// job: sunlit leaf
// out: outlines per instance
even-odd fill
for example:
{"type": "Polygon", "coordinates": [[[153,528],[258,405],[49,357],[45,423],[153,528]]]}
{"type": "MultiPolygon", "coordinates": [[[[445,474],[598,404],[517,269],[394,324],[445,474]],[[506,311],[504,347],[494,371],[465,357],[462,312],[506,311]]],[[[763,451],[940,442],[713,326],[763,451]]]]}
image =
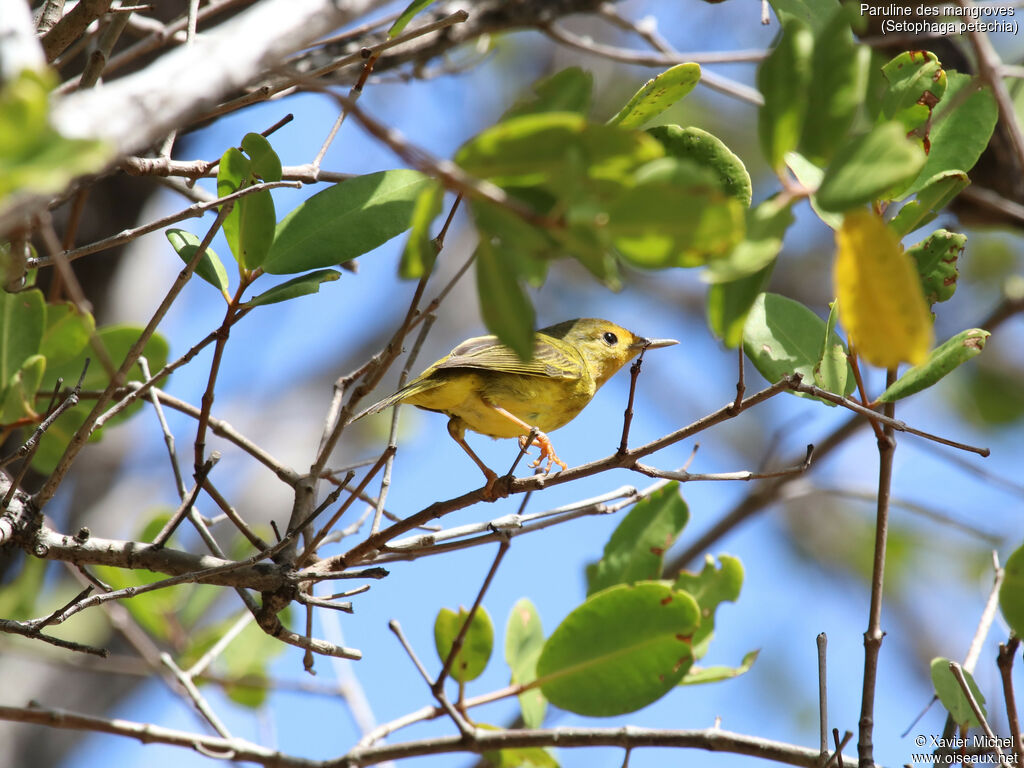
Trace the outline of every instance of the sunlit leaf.
{"type": "Polygon", "coordinates": [[[871,49],[854,41],[850,26],[852,7],[837,7],[832,17],[815,36],[812,63],[812,73],[807,96],[808,104],[800,147],[802,153],[813,161],[824,164],[831,158],[837,147],[841,145],[865,99],[871,55],[871,49]]]}
{"type": "MultiPolygon", "coordinates": [[[[756,299],[747,317],[743,333],[744,352],[767,381],[775,382],[794,373],[800,373],[806,383],[814,380],[814,370],[820,359],[823,339],[826,335],[826,323],[808,308],[799,302],[774,293],[765,293],[756,299]]],[[[845,395],[851,391],[854,383],[852,373],[848,378],[845,395]]]]}
{"type": "Polygon", "coordinates": [[[931,386],[968,360],[978,355],[983,350],[990,333],[985,330],[976,328],[963,331],[932,350],[925,361],[909,369],[878,398],[880,402],[891,402],[908,396],[931,386]]]}
{"type": "Polygon", "coordinates": [[[1004,579],[1000,588],[999,599],[1000,608],[1004,617],[1014,633],[1019,638],[1024,637],[1024,545],[1016,549],[1008,558],[1004,566],[1004,579]]]}
{"type": "MultiPolygon", "coordinates": [[[[950,659],[942,657],[937,657],[932,660],[930,667],[932,681],[936,694],[955,722],[965,730],[969,727],[980,727],[980,723],[961,687],[950,668],[950,659]]],[[[967,670],[963,670],[967,685],[980,709],[985,714],[985,699],[972,676],[967,670]]]]}
{"type": "Polygon", "coordinates": [[[811,78],[813,39],[810,29],[798,18],[785,16],[783,22],[782,36],[776,47],[760,65],[757,75],[757,85],[765,99],[758,116],[758,132],[764,156],[773,169],[781,169],[785,154],[797,148],[801,138],[807,107],[807,91],[811,78]]]}
{"type": "Polygon", "coordinates": [[[944,98],[934,112],[930,136],[930,149],[927,159],[913,183],[903,192],[904,196],[916,193],[935,180],[937,176],[953,171],[967,172],[972,169],[991,139],[998,117],[998,107],[990,91],[986,86],[976,90],[977,84],[971,76],[951,71],[947,75],[947,86],[944,98]]]}
{"type": "Polygon", "coordinates": [[[847,385],[851,371],[848,361],[848,356],[846,346],[836,333],[836,325],[838,321],[838,301],[833,301],[831,305],[819,360],[814,369],[814,381],[816,386],[834,393],[844,394],[849,391],[847,385]]]}
{"type": "Polygon", "coordinates": [[[411,217],[411,230],[399,265],[399,275],[404,279],[418,279],[432,270],[437,254],[437,246],[431,234],[431,225],[440,212],[444,196],[444,189],[437,182],[432,182],[421,191],[415,201],[411,217]]]}
{"type": "MultiPolygon", "coordinates": [[[[526,685],[536,679],[536,664],[545,640],[540,619],[535,606],[528,598],[522,598],[514,604],[508,620],[505,641],[505,658],[511,670],[510,684],[526,685]]],[[[528,728],[538,728],[543,723],[547,702],[539,688],[532,688],[518,695],[524,725],[528,728]]]]}
{"type": "Polygon", "coordinates": [[[902,237],[934,220],[942,209],[958,194],[969,185],[970,181],[966,173],[959,171],[947,171],[936,175],[917,191],[916,199],[906,202],[889,224],[898,237],[902,237]]]}
{"type": "Polygon", "coordinates": [[[243,303],[242,307],[254,307],[282,302],[303,296],[317,293],[323,283],[337,280],[342,275],[336,270],[324,269],[302,275],[272,288],[243,303]]]}
{"type": "Polygon", "coordinates": [[[661,143],[670,157],[691,161],[710,170],[720,182],[723,190],[726,194],[736,198],[745,206],[750,206],[752,192],[750,177],[742,161],[718,138],[704,130],[694,127],[683,128],[677,125],[663,125],[650,128],[646,131],[661,143]]]}
{"type": "Polygon", "coordinates": [[[584,115],[589,111],[593,87],[593,76],[579,67],[569,67],[537,82],[533,85],[531,94],[519,100],[502,116],[502,120],[519,116],[547,112],[574,112],[584,115]]]}
{"type": "Polygon", "coordinates": [[[816,194],[816,203],[827,211],[842,212],[885,197],[892,190],[917,176],[927,158],[921,147],[906,138],[903,126],[894,120],[876,125],[871,131],[849,141],[838,149],[822,180],[816,194]]]}
{"type": "Polygon", "coordinates": [[[908,134],[913,133],[924,140],[926,148],[931,144],[928,136],[933,109],[943,99],[947,84],[947,76],[935,54],[921,50],[902,52],[881,68],[888,85],[882,97],[881,112],[883,118],[895,120],[901,123],[908,134]]]}
{"type": "Polygon", "coordinates": [[[665,551],[669,549],[689,519],[689,510],[680,493],[678,483],[670,483],[647,498],[637,503],[621,521],[606,544],[601,559],[587,567],[587,594],[590,595],[617,584],[658,579],[661,575],[665,551]]]}
{"type": "Polygon", "coordinates": [[[43,295],[37,288],[17,293],[0,292],[0,392],[28,358],[39,352],[46,325],[46,310],[43,295]]]}
{"type": "Polygon", "coordinates": [[[608,121],[608,125],[617,125],[623,128],[638,128],[666,110],[693,90],[700,78],[701,73],[699,65],[692,63],[682,63],[674,66],[646,82],[630,99],[617,114],[608,121]]]}
{"type": "Polygon", "coordinates": [[[47,362],[45,356],[37,354],[28,357],[6,383],[0,398],[0,424],[10,424],[22,418],[33,418],[37,415],[35,395],[40,388],[47,362]]]}
{"type": "Polygon", "coordinates": [[[241,146],[250,159],[253,173],[264,181],[271,182],[281,181],[282,176],[282,167],[280,159],[268,140],[259,133],[248,133],[242,139],[241,146]]]}
{"type": "Polygon", "coordinates": [[[736,667],[718,666],[704,667],[692,666],[678,685],[694,685],[718,682],[737,677],[749,671],[759,654],[759,650],[753,650],[744,655],[740,665],[736,667]]]}
{"type": "Polygon", "coordinates": [[[957,262],[964,249],[967,236],[940,229],[921,242],[907,249],[907,253],[914,259],[920,277],[925,300],[929,305],[949,300],[955,292],[958,278],[957,262]]]}
{"type": "Polygon", "coordinates": [[[350,179],[328,187],[301,203],[278,224],[270,252],[262,266],[270,274],[290,274],[340,264],[370,251],[409,228],[414,207],[419,194],[428,182],[428,178],[415,171],[401,169],[373,173],[350,179]]]}
{"type": "MultiPolygon", "coordinates": [[[[220,290],[222,294],[227,295],[229,285],[227,274],[222,262],[212,248],[207,247],[194,271],[196,275],[220,290]]],[[[165,235],[177,254],[186,263],[190,263],[202,241],[194,234],[183,229],[171,228],[165,231],[165,235]]]]}
{"type": "Polygon", "coordinates": [[[715,558],[707,553],[702,570],[698,573],[683,571],[679,573],[673,585],[675,589],[684,591],[689,594],[697,601],[700,611],[700,625],[694,634],[692,642],[694,659],[700,659],[705,655],[714,632],[715,616],[719,605],[723,602],[734,602],[738,599],[744,578],[744,569],[739,559],[728,555],[719,556],[720,567],[716,569],[715,558]]]}
{"type": "Polygon", "coordinates": [[[699,609],[692,597],[661,582],[641,582],[631,585],[618,585],[594,594],[567,616],[546,642],[536,668],[542,691],[551,703],[578,714],[594,716],[610,716],[635,711],[657,700],[676,685],[692,663],[691,638],[699,623],[699,609]]]}
{"type": "Polygon", "coordinates": [[[95,330],[95,322],[92,315],[88,313],[81,314],[72,302],[57,303],[46,306],[46,326],[39,349],[40,353],[46,357],[48,366],[62,365],[77,356],[88,343],[90,334],[95,330]]]}
{"type": "Polygon", "coordinates": [[[900,362],[921,363],[927,355],[932,343],[932,322],[913,260],[903,250],[898,240],[881,218],[865,210],[854,210],[847,214],[842,228],[836,233],[837,251],[835,270],[835,291],[840,303],[841,320],[859,355],[869,362],[883,368],[895,368],[900,362]]]}
{"type": "Polygon", "coordinates": [[[431,5],[436,0],[413,0],[402,12],[388,30],[388,39],[393,38],[401,34],[414,17],[431,5]]]}
{"type": "MultiPolygon", "coordinates": [[[[456,655],[450,669],[451,677],[460,682],[467,682],[477,678],[482,673],[488,662],[493,648],[493,625],[487,611],[481,606],[476,611],[465,635],[462,646],[456,655]]],[[[469,617],[469,613],[463,607],[456,613],[447,608],[442,608],[437,615],[434,628],[435,646],[441,662],[445,662],[462,627],[469,617]]]]}

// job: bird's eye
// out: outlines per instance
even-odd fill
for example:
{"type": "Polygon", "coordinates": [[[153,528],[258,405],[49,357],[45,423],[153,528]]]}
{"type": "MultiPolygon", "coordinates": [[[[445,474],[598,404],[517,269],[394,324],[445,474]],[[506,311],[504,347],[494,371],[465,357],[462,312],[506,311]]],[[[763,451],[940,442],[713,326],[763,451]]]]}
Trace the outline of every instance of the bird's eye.
{"type": "Polygon", "coordinates": [[[610,332],[606,332],[603,336],[604,341],[610,346],[614,346],[618,342],[618,338],[615,333],[610,332]]]}

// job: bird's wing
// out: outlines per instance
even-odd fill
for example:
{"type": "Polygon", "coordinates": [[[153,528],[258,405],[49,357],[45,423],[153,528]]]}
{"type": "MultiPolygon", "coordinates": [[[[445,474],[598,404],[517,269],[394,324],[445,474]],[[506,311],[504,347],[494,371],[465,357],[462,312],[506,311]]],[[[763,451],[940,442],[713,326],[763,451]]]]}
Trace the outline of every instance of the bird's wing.
{"type": "Polygon", "coordinates": [[[513,350],[499,342],[495,336],[485,336],[469,339],[455,348],[446,359],[432,366],[433,370],[468,368],[571,380],[580,378],[585,372],[585,364],[581,355],[565,343],[542,334],[537,334],[534,344],[534,355],[530,361],[523,361],[513,350]]]}

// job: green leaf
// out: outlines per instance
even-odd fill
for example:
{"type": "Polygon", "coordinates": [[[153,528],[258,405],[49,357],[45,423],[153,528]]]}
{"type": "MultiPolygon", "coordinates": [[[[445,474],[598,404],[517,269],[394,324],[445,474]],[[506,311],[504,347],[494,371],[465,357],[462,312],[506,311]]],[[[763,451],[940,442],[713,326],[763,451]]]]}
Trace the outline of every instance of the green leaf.
{"type": "Polygon", "coordinates": [[[330,269],[324,269],[302,275],[272,288],[243,303],[242,308],[250,308],[277,303],[289,300],[319,292],[321,284],[339,279],[341,275],[338,271],[330,269]]]}
{"type": "MultiPolygon", "coordinates": [[[[236,192],[251,183],[252,175],[251,161],[237,148],[231,146],[222,155],[218,166],[217,185],[217,197],[223,197],[236,192]]],[[[240,265],[243,264],[241,238],[241,200],[236,200],[232,209],[223,221],[222,229],[231,251],[240,265]]]]}
{"type": "Polygon", "coordinates": [[[674,66],[646,82],[629,100],[618,113],[608,121],[608,125],[617,125],[623,128],[638,128],[666,110],[688,94],[696,85],[700,79],[701,71],[699,65],[692,63],[682,63],[674,66]]]}
{"type": "Polygon", "coordinates": [[[502,116],[502,120],[529,114],[536,114],[548,112],[574,112],[585,116],[590,109],[593,86],[593,76],[579,67],[570,67],[536,82],[533,86],[531,95],[519,100],[502,116]]]}
{"type": "Polygon", "coordinates": [[[977,86],[973,77],[950,70],[947,74],[947,88],[942,103],[936,108],[930,135],[930,150],[918,176],[903,194],[908,195],[915,193],[934,181],[937,176],[952,171],[968,172],[972,169],[991,138],[998,118],[998,108],[994,98],[987,87],[974,90],[977,86]]]}
{"type": "Polygon", "coordinates": [[[277,154],[273,149],[269,141],[259,133],[247,133],[243,138],[241,144],[242,149],[250,157],[252,172],[263,181],[270,182],[280,181],[282,177],[282,164],[277,154]]]}
{"type": "Polygon", "coordinates": [[[22,418],[33,418],[37,416],[35,394],[40,388],[47,361],[43,355],[36,354],[26,359],[6,383],[0,403],[0,424],[10,424],[22,418]]]}
{"type": "MultiPolygon", "coordinates": [[[[57,420],[50,425],[39,441],[39,446],[31,462],[32,469],[43,475],[48,475],[54,470],[62,457],[74,432],[83,424],[88,411],[86,403],[79,403],[76,407],[64,412],[57,420]]],[[[95,442],[99,440],[102,434],[102,429],[90,435],[89,442],[95,442]]],[[[51,375],[47,380],[47,385],[51,381],[56,381],[56,377],[51,375]]]]}
{"type": "Polygon", "coordinates": [[[1024,636],[1024,545],[1011,553],[1004,566],[1004,579],[1000,588],[999,603],[1003,615],[1015,635],[1019,638],[1024,636]]]}
{"type": "Polygon", "coordinates": [[[416,171],[400,169],[373,173],[344,181],[322,190],[298,206],[279,223],[269,255],[263,265],[264,271],[273,274],[291,274],[345,262],[370,251],[409,228],[414,207],[419,194],[430,180],[416,171]]]}
{"type": "MultiPolygon", "coordinates": [[[[930,667],[931,676],[936,694],[951,716],[954,722],[959,725],[965,730],[969,727],[980,727],[980,723],[974,713],[965,694],[950,669],[950,660],[943,657],[937,657],[932,660],[930,667]]],[[[967,685],[980,709],[985,714],[985,700],[972,676],[967,670],[963,670],[967,685]]]]}
{"type": "Polygon", "coordinates": [[[916,198],[904,204],[889,225],[896,233],[901,238],[913,231],[933,221],[941,210],[947,205],[964,189],[971,183],[967,175],[964,171],[941,172],[928,181],[917,193],[916,198]]]}
{"type": "Polygon", "coordinates": [[[957,261],[965,246],[967,237],[962,234],[950,232],[944,229],[939,229],[923,241],[907,249],[907,253],[912,256],[917,266],[926,302],[930,305],[937,302],[942,302],[951,298],[956,289],[958,275],[957,261]]]}
{"type": "Polygon", "coordinates": [[[842,394],[847,392],[847,383],[852,370],[848,360],[846,346],[836,332],[836,325],[838,321],[838,299],[830,303],[830,311],[826,324],[826,329],[818,362],[814,369],[814,381],[816,386],[831,392],[842,394]]]}
{"type": "Polygon", "coordinates": [[[533,349],[535,315],[532,303],[519,282],[519,276],[506,249],[498,249],[488,238],[482,238],[477,246],[476,265],[477,289],[481,314],[487,327],[498,339],[516,352],[522,360],[528,360],[532,357],[533,349]]]}
{"type": "MultiPolygon", "coordinates": [[[[536,666],[544,641],[540,618],[533,603],[528,598],[520,598],[513,607],[508,620],[505,641],[505,658],[511,670],[510,684],[523,685],[533,682],[536,678],[536,666]]],[[[539,728],[543,723],[547,702],[539,688],[532,688],[518,695],[525,728],[539,728]]]]}
{"type": "MultiPolygon", "coordinates": [[[[92,358],[88,371],[83,382],[83,389],[103,389],[110,383],[107,374],[90,346],[86,346],[79,354],[70,360],[48,371],[48,379],[54,381],[58,376],[63,377],[66,386],[73,386],[80,376],[86,357],[92,358]]],[[[125,325],[115,325],[99,329],[97,336],[107,351],[116,370],[121,365],[131,347],[141,335],[143,329],[139,326],[125,325]]],[[[169,351],[169,346],[165,338],[155,332],[143,348],[143,354],[149,362],[151,373],[155,373],[166,364],[169,351]]],[[[137,363],[128,371],[127,380],[141,381],[145,380],[137,363]]]]}
{"type": "Polygon", "coordinates": [[[714,283],[709,288],[707,303],[707,320],[709,328],[728,348],[735,348],[742,342],[744,326],[749,312],[755,301],[767,285],[774,267],[774,261],[758,272],[727,282],[714,283]]]}
{"type": "Polygon", "coordinates": [[[39,353],[46,323],[46,309],[42,292],[38,288],[17,293],[0,292],[0,388],[4,387],[30,357],[39,353]]]}
{"type": "Polygon", "coordinates": [[[663,156],[665,151],[657,141],[643,132],[622,130],[618,127],[592,124],[579,114],[563,111],[524,115],[505,120],[479,134],[464,145],[456,154],[456,162],[468,172],[504,187],[543,187],[561,202],[593,197],[599,189],[611,184],[617,187],[632,182],[631,173],[642,164],[663,156]]]}
{"type": "Polygon", "coordinates": [[[740,666],[736,667],[719,666],[705,667],[692,666],[678,685],[693,685],[718,682],[737,677],[749,671],[759,654],[759,650],[753,650],[744,655],[740,666]]]}
{"type": "MultiPolygon", "coordinates": [[[[481,606],[476,611],[465,635],[463,644],[456,656],[450,670],[451,677],[461,684],[477,678],[482,673],[488,662],[493,648],[494,631],[492,622],[486,610],[481,606]]],[[[468,618],[470,613],[461,607],[458,614],[446,608],[442,608],[437,615],[434,628],[435,646],[441,662],[445,662],[462,627],[468,618]]]]}
{"type": "Polygon", "coordinates": [[[863,205],[874,200],[883,199],[890,190],[903,184],[917,175],[925,163],[926,157],[921,147],[906,138],[903,126],[894,120],[876,125],[871,131],[852,140],[840,147],[826,172],[816,195],[817,204],[827,211],[840,212],[863,205]]]}
{"type": "Polygon", "coordinates": [[[807,108],[807,91],[811,78],[813,39],[810,29],[795,17],[784,17],[782,37],[775,48],[761,64],[757,74],[757,85],[765,99],[758,115],[758,131],[763,153],[771,168],[776,170],[782,168],[784,155],[797,147],[800,141],[807,108]]]}
{"type": "Polygon", "coordinates": [[[931,386],[968,360],[978,355],[983,350],[990,333],[984,329],[973,328],[961,332],[935,348],[924,362],[909,369],[877,399],[881,402],[890,402],[901,399],[931,386]]]}
{"type": "MultiPolygon", "coordinates": [[[[216,288],[227,298],[229,285],[226,271],[219,257],[211,248],[207,247],[195,270],[195,274],[216,288]]],[[[183,229],[171,228],[165,231],[165,235],[179,257],[187,264],[192,260],[202,240],[194,234],[183,229]]]]}
{"type": "Polygon", "coordinates": [[[901,53],[881,68],[888,85],[881,102],[881,118],[900,121],[908,135],[912,132],[926,140],[933,109],[942,99],[947,87],[947,76],[935,54],[928,51],[916,50],[901,53]],[[923,125],[925,130],[917,131],[923,125]]]}
{"type": "Polygon", "coordinates": [[[752,193],[750,177],[742,161],[720,139],[701,129],[693,127],[683,128],[677,125],[662,125],[650,128],[646,132],[660,142],[669,156],[679,159],[691,161],[710,170],[720,182],[723,190],[726,194],[739,200],[745,207],[750,205],[752,193]]]}
{"type": "Polygon", "coordinates": [[[0,89],[0,156],[3,165],[0,175],[0,212],[13,203],[13,198],[31,194],[50,194],[62,191],[75,176],[100,170],[113,157],[113,148],[103,142],[90,139],[66,139],[53,128],[49,120],[49,92],[54,80],[52,74],[25,69],[19,73],[5,72],[6,81],[0,89]]]}
{"type": "Polygon", "coordinates": [[[744,572],[742,564],[737,558],[726,555],[719,556],[721,567],[716,569],[714,558],[707,553],[704,566],[700,573],[681,572],[673,585],[675,589],[688,593],[696,600],[700,610],[700,625],[692,637],[693,657],[698,660],[703,657],[713,636],[715,616],[718,606],[723,602],[734,602],[738,599],[744,578],[744,572]]]}
{"type": "Polygon", "coordinates": [[[636,504],[619,524],[605,546],[602,558],[596,563],[589,565],[586,570],[588,596],[612,586],[619,584],[658,579],[661,575],[665,552],[670,548],[689,519],[689,510],[679,491],[679,483],[673,482],[636,504]]]}
{"type": "Polygon", "coordinates": [[[393,38],[402,33],[406,27],[414,17],[431,5],[436,0],[413,0],[402,12],[389,29],[387,34],[389,39],[393,38]]]}
{"type": "Polygon", "coordinates": [[[430,233],[431,224],[441,211],[445,190],[437,183],[432,181],[418,195],[414,205],[411,217],[411,231],[401,258],[398,274],[404,279],[418,279],[432,271],[438,250],[437,245],[430,233]]]}
{"type": "Polygon", "coordinates": [[[700,266],[729,252],[744,236],[744,209],[739,201],[722,193],[713,182],[708,185],[708,171],[687,161],[665,158],[646,165],[639,173],[637,185],[625,191],[608,206],[608,235],[623,257],[635,266],[651,269],[700,266]]]}
{"type": "MultiPolygon", "coordinates": [[[[123,605],[133,619],[141,625],[149,635],[164,642],[171,642],[178,630],[175,614],[188,593],[196,585],[182,584],[163,589],[144,592],[124,601],[123,605]]],[[[116,590],[144,585],[165,579],[168,575],[141,568],[127,568],[99,565],[94,568],[97,576],[116,590]]],[[[134,540],[151,542],[170,518],[170,513],[162,510],[151,515],[134,540]]]]}
{"type": "Polygon", "coordinates": [[[88,343],[90,335],[95,329],[95,322],[91,314],[80,314],[76,306],[69,301],[58,304],[49,304],[46,309],[46,329],[43,334],[39,350],[40,354],[45,356],[50,367],[61,365],[79,355],[88,343]]]}
{"type": "Polygon", "coordinates": [[[559,764],[555,758],[548,749],[539,747],[523,747],[484,752],[483,756],[487,764],[492,768],[559,768],[559,764]]]}
{"type": "MultiPolygon", "coordinates": [[[[801,373],[805,381],[813,381],[814,369],[820,358],[822,340],[826,334],[826,323],[801,303],[777,294],[766,293],[756,299],[745,324],[743,339],[744,351],[760,373],[770,382],[775,382],[793,373],[801,373]]],[[[854,380],[851,372],[848,378],[844,395],[852,391],[854,380]]]]}
{"type": "Polygon", "coordinates": [[[246,268],[252,270],[262,265],[271,249],[275,234],[276,212],[270,190],[264,189],[245,196],[236,201],[235,210],[239,210],[239,235],[241,246],[240,264],[246,268]]]}
{"type": "Polygon", "coordinates": [[[773,264],[782,247],[784,237],[794,218],[792,212],[792,197],[777,195],[764,201],[745,213],[746,226],[744,239],[724,258],[710,262],[704,277],[710,283],[726,283],[761,272],[767,267],[773,264]]]}
{"type": "Polygon", "coordinates": [[[780,20],[784,20],[788,17],[795,17],[811,28],[815,35],[820,35],[828,23],[832,19],[839,4],[836,0],[771,0],[771,4],[780,20]]]}
{"type": "Polygon", "coordinates": [[[791,152],[786,154],[785,159],[786,165],[803,187],[812,191],[809,199],[811,207],[817,216],[827,225],[834,230],[838,230],[843,225],[843,215],[824,210],[818,203],[814,192],[819,188],[824,175],[823,170],[798,153],[791,152]]]}
{"type": "Polygon", "coordinates": [[[657,700],[676,685],[692,663],[691,638],[699,623],[699,609],[691,596],[660,582],[642,582],[632,585],[619,585],[594,594],[568,615],[546,642],[536,668],[542,691],[551,703],[578,714],[593,716],[610,716],[635,711],[657,700]]]}
{"type": "Polygon", "coordinates": [[[808,104],[800,147],[802,153],[812,161],[822,164],[827,163],[844,139],[865,99],[872,51],[868,46],[855,44],[850,27],[851,7],[837,9],[833,16],[815,37],[812,62],[812,73],[807,96],[808,104]]]}
{"type": "MultiPolygon", "coordinates": [[[[509,270],[532,285],[538,287],[544,284],[550,260],[563,254],[556,243],[544,229],[533,226],[505,208],[483,201],[473,201],[470,206],[481,241],[486,239],[499,258],[507,261],[509,270]]],[[[579,257],[578,248],[568,248],[573,256],[579,257]]]]}
{"type": "MultiPolygon", "coordinates": [[[[227,677],[239,682],[225,686],[225,692],[232,701],[250,708],[258,708],[266,702],[270,691],[270,666],[274,658],[281,654],[285,648],[285,644],[264,632],[255,622],[250,622],[229,645],[229,650],[219,658],[227,677]]],[[[219,639],[227,628],[235,623],[236,619],[232,617],[217,635],[219,639]]],[[[289,621],[288,613],[279,616],[284,623],[289,621]]]]}
{"type": "Polygon", "coordinates": [[[44,588],[48,561],[37,557],[23,558],[22,563],[0,589],[0,614],[9,620],[22,621],[29,620],[40,614],[40,610],[36,607],[45,593],[44,588]]]}
{"type": "Polygon", "coordinates": [[[1023,372],[996,358],[986,363],[984,357],[979,363],[965,370],[960,379],[955,401],[965,417],[984,427],[1005,427],[1024,419],[1024,389],[1020,385],[1023,372]]]}

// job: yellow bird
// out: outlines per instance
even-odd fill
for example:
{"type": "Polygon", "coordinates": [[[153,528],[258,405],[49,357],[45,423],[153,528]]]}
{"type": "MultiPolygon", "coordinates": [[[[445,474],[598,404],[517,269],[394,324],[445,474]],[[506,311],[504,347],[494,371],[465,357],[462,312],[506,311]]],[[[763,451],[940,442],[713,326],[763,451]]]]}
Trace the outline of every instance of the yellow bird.
{"type": "Polygon", "coordinates": [[[546,433],[563,426],[576,417],[611,376],[644,349],[664,347],[679,343],[671,339],[645,339],[607,320],[588,318],[570,320],[538,330],[535,337],[532,360],[523,362],[515,352],[490,335],[465,340],[397,392],[364,410],[353,421],[402,402],[449,415],[448,432],[486,475],[488,489],[498,477],[472,450],[464,438],[467,429],[495,438],[519,438],[521,447],[534,427],[538,430],[535,440],[541,455],[531,466],[536,467],[547,459],[546,473],[556,464],[564,470],[568,467],[557,455],[546,433]]]}

